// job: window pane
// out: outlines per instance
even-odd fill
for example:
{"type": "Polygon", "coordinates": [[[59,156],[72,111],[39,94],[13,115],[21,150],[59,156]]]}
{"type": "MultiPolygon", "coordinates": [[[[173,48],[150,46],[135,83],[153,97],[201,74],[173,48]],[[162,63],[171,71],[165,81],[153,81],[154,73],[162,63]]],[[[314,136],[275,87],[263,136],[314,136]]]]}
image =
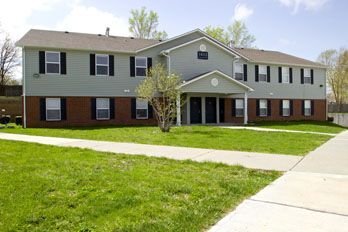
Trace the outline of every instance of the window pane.
{"type": "Polygon", "coordinates": [[[97,109],[109,109],[109,102],[110,102],[108,98],[98,98],[97,97],[96,102],[97,109]]]}
{"type": "Polygon", "coordinates": [[[60,120],[60,114],[61,116],[60,111],[59,109],[57,110],[47,110],[47,116],[46,120],[60,120]]]}
{"type": "Polygon", "coordinates": [[[267,108],[267,100],[260,100],[260,108],[267,108]]]}
{"type": "Polygon", "coordinates": [[[309,108],[310,110],[311,106],[311,101],[309,100],[305,100],[305,108],[309,108]]]}
{"type": "Polygon", "coordinates": [[[311,109],[305,109],[305,116],[310,116],[311,114],[311,109]]]}
{"type": "Polygon", "coordinates": [[[108,67],[106,66],[98,66],[97,64],[97,75],[108,75],[108,67]]]}
{"type": "Polygon", "coordinates": [[[283,108],[287,108],[286,109],[290,108],[290,105],[289,100],[283,100],[283,108]]]}
{"type": "Polygon", "coordinates": [[[58,98],[47,98],[46,101],[46,109],[60,109],[60,99],[58,98]]]}
{"type": "Polygon", "coordinates": [[[304,76],[306,77],[310,77],[311,76],[310,71],[310,69],[304,69],[304,76]]]}
{"type": "Polygon", "coordinates": [[[267,80],[267,75],[265,74],[259,74],[259,81],[264,82],[268,81],[267,80]]]}
{"type": "Polygon", "coordinates": [[[109,119],[109,110],[107,109],[98,109],[97,112],[97,119],[109,119]]]}
{"type": "Polygon", "coordinates": [[[267,116],[267,109],[260,108],[260,116],[267,116]]]}
{"type": "Polygon", "coordinates": [[[59,58],[60,54],[58,53],[46,52],[46,62],[59,62],[59,58]]]}
{"type": "Polygon", "coordinates": [[[304,77],[304,83],[311,83],[311,77],[304,77]]]}
{"type": "Polygon", "coordinates": [[[287,67],[282,67],[282,76],[288,76],[289,74],[289,68],[287,67]]]}
{"type": "Polygon", "coordinates": [[[244,79],[243,74],[244,73],[235,73],[235,79],[238,80],[243,80],[244,79]]]}
{"type": "Polygon", "coordinates": [[[263,65],[260,65],[259,68],[259,74],[265,74],[266,76],[267,72],[267,67],[263,65]]]}
{"type": "Polygon", "coordinates": [[[244,107],[244,100],[242,99],[236,99],[236,109],[243,109],[244,107]]]}
{"type": "Polygon", "coordinates": [[[136,109],[148,109],[148,101],[140,99],[136,99],[136,109]]]}
{"type": "Polygon", "coordinates": [[[136,60],[136,64],[134,64],[138,67],[141,66],[142,67],[146,67],[146,63],[147,59],[143,57],[137,57],[136,60]]]}
{"type": "Polygon", "coordinates": [[[136,117],[139,118],[148,118],[148,110],[146,109],[137,109],[136,112],[136,117]]]}
{"type": "Polygon", "coordinates": [[[47,63],[47,73],[59,73],[59,64],[49,63],[47,63]]]}
{"type": "Polygon", "coordinates": [[[283,116],[289,116],[290,114],[290,109],[285,109],[281,110],[283,111],[283,116]]]}
{"type": "Polygon", "coordinates": [[[238,117],[242,117],[244,114],[244,109],[236,109],[236,116],[238,117]]]}
{"type": "Polygon", "coordinates": [[[243,64],[237,63],[235,65],[235,73],[243,73],[243,64]]]}
{"type": "Polygon", "coordinates": [[[104,56],[98,55],[96,57],[96,64],[99,64],[108,65],[108,56],[104,56]]]}
{"type": "Polygon", "coordinates": [[[136,68],[136,76],[146,76],[146,68],[136,68]]]}
{"type": "Polygon", "coordinates": [[[282,80],[283,83],[289,83],[289,76],[287,76],[283,75],[282,80]]]}

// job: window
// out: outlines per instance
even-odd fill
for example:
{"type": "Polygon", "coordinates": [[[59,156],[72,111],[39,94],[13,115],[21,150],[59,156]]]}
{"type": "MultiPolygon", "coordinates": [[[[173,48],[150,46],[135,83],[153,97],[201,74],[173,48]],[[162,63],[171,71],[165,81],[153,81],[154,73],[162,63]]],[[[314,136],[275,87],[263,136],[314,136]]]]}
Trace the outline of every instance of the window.
{"type": "Polygon", "coordinates": [[[288,100],[283,100],[282,103],[282,116],[290,116],[290,101],[288,100]]]}
{"type": "Polygon", "coordinates": [[[99,76],[106,76],[110,74],[108,72],[109,68],[109,56],[107,55],[96,54],[96,71],[96,75],[99,76]]]}
{"type": "Polygon", "coordinates": [[[48,74],[59,74],[60,72],[60,53],[58,52],[46,52],[45,54],[46,72],[48,74]]]}
{"type": "Polygon", "coordinates": [[[61,103],[60,98],[46,98],[46,120],[49,121],[57,121],[61,120],[61,103]]]}
{"type": "Polygon", "coordinates": [[[236,99],[235,102],[235,113],[236,117],[243,117],[244,115],[244,100],[242,99],[236,99]]]}
{"type": "Polygon", "coordinates": [[[311,114],[311,101],[309,100],[305,100],[304,105],[304,115],[306,116],[310,116],[311,114]]]}
{"type": "Polygon", "coordinates": [[[243,64],[239,63],[235,63],[235,73],[234,73],[236,81],[237,80],[244,80],[243,73],[243,64]]]}
{"type": "Polygon", "coordinates": [[[260,106],[259,111],[260,109],[259,115],[265,117],[263,116],[267,116],[267,109],[268,111],[267,106],[268,108],[267,104],[267,100],[260,100],[260,106]]]}
{"type": "Polygon", "coordinates": [[[135,60],[135,72],[137,77],[144,77],[146,76],[147,64],[147,58],[145,57],[136,57],[135,60]]]}
{"type": "Polygon", "coordinates": [[[96,119],[99,120],[106,120],[110,119],[110,102],[109,98],[97,98],[96,101],[96,119]]]}
{"type": "Polygon", "coordinates": [[[148,101],[140,99],[136,99],[136,119],[148,119],[148,101]]]}
{"type": "Polygon", "coordinates": [[[305,84],[308,83],[310,84],[311,82],[311,73],[310,69],[306,69],[308,68],[304,69],[304,82],[305,84]]]}
{"type": "Polygon", "coordinates": [[[287,67],[282,67],[282,83],[289,83],[290,81],[290,75],[289,68],[287,67]]]}
{"type": "Polygon", "coordinates": [[[259,68],[259,81],[262,82],[267,82],[267,66],[264,65],[260,65],[259,68]]]}

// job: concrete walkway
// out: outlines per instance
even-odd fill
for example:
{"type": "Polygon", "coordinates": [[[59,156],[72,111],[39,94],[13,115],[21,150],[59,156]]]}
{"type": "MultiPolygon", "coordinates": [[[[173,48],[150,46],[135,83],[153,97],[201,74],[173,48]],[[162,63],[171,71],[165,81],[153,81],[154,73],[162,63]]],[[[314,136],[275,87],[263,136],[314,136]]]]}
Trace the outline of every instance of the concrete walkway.
{"type": "Polygon", "coordinates": [[[303,157],[299,156],[268,154],[250,152],[228,151],[208,149],[181,147],[169,146],[149,145],[130,143],[109,142],[79,139],[61,138],[38,136],[25,135],[5,133],[0,133],[0,139],[9,140],[29,142],[66,147],[88,148],[97,151],[119,153],[134,155],[143,155],[157,157],[162,157],[179,160],[191,160],[201,162],[209,161],[223,163],[230,165],[241,165],[250,168],[269,170],[287,171],[294,167],[303,157]]]}
{"type": "Polygon", "coordinates": [[[225,231],[242,232],[257,232],[261,231],[274,232],[301,232],[305,231],[316,232],[348,232],[348,130],[340,134],[312,152],[303,159],[298,165],[254,196],[246,200],[214,226],[209,230],[212,232],[221,232],[225,231]]]}
{"type": "Polygon", "coordinates": [[[222,126],[222,128],[231,129],[241,130],[242,129],[258,131],[280,132],[293,133],[311,134],[326,135],[332,136],[336,136],[338,134],[330,133],[318,132],[308,131],[290,130],[282,129],[264,128],[260,127],[242,126],[222,126]]]}

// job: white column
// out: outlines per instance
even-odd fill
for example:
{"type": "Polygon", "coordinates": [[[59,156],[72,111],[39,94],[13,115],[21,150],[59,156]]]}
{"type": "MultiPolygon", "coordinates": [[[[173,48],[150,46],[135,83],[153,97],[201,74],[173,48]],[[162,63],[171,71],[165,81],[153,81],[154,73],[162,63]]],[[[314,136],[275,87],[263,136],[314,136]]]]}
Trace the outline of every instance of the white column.
{"type": "Polygon", "coordinates": [[[249,93],[245,92],[244,97],[244,124],[247,125],[248,123],[248,94],[249,93]]]}
{"type": "Polygon", "coordinates": [[[177,106],[177,110],[176,108],[177,112],[176,123],[177,126],[181,126],[181,105],[180,98],[180,94],[178,94],[176,102],[177,106]]]}
{"type": "Polygon", "coordinates": [[[217,124],[221,123],[220,122],[220,108],[219,101],[219,97],[216,97],[216,114],[217,124]]]}

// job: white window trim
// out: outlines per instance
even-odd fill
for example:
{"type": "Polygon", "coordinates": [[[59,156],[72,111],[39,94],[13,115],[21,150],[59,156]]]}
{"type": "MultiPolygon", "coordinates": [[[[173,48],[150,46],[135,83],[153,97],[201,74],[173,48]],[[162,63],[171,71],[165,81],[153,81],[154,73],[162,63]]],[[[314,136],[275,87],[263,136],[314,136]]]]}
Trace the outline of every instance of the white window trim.
{"type": "Polygon", "coordinates": [[[136,100],[136,119],[148,119],[149,117],[149,110],[148,103],[147,101],[146,107],[142,108],[138,108],[137,105],[138,97],[136,100]],[[147,116],[145,117],[138,117],[137,110],[140,109],[146,109],[147,111],[147,116]]]}
{"type": "Polygon", "coordinates": [[[135,73],[135,77],[139,77],[142,78],[147,76],[146,71],[147,73],[147,67],[148,63],[147,61],[147,57],[135,57],[135,60],[134,59],[135,65],[134,64],[135,68],[135,71],[134,69],[135,73]],[[138,76],[136,71],[137,69],[138,68],[145,68],[145,76],[138,76]],[[138,59],[145,59],[145,66],[137,66],[137,62],[136,61],[138,59]]]}
{"type": "Polygon", "coordinates": [[[287,84],[291,83],[290,82],[290,67],[281,67],[282,76],[281,81],[282,79],[282,83],[287,84]],[[288,69],[288,80],[286,81],[284,81],[284,69],[288,69]]]}
{"type": "Polygon", "coordinates": [[[99,120],[110,120],[110,99],[108,98],[96,98],[96,119],[99,120]],[[98,104],[97,103],[98,99],[105,99],[109,101],[109,107],[107,108],[98,108],[98,104]],[[108,110],[108,117],[106,118],[99,118],[98,115],[98,110],[108,110]]]}
{"type": "Polygon", "coordinates": [[[60,52],[54,51],[45,51],[45,74],[54,75],[58,75],[56,74],[60,75],[61,73],[61,59],[60,52]],[[53,53],[58,54],[59,60],[60,61],[56,62],[47,61],[47,53],[53,53]],[[59,65],[59,69],[58,73],[56,73],[48,72],[47,64],[57,64],[59,65]]]}
{"type": "Polygon", "coordinates": [[[267,117],[268,115],[268,100],[264,99],[260,99],[259,103],[260,101],[259,110],[259,116],[262,117],[267,117]],[[261,108],[261,101],[265,101],[266,103],[266,108],[261,108]],[[266,109],[266,114],[265,115],[261,115],[261,109],[266,109]]]}
{"type": "Polygon", "coordinates": [[[109,55],[105,54],[96,54],[95,57],[95,72],[96,76],[109,76],[109,55]],[[98,74],[98,71],[97,66],[102,66],[107,67],[107,74],[98,74]],[[107,59],[107,65],[105,64],[99,64],[97,63],[97,59],[98,55],[100,57],[106,57],[107,59]]]}
{"type": "Polygon", "coordinates": [[[291,108],[290,104],[291,104],[290,100],[286,99],[284,99],[283,101],[282,99],[282,116],[287,117],[289,117],[291,113],[290,112],[290,108],[291,108]],[[288,115],[284,115],[284,110],[283,112],[284,109],[288,109],[289,110],[289,114],[288,115]],[[288,101],[288,103],[289,107],[287,108],[284,107],[284,101],[288,101]]]}
{"type": "Polygon", "coordinates": [[[311,110],[312,112],[312,104],[311,100],[305,100],[304,105],[304,116],[306,116],[307,117],[312,115],[311,110]],[[309,102],[310,108],[306,108],[306,102],[309,102]],[[306,109],[310,111],[310,113],[308,114],[306,114],[306,109]]]}
{"type": "Polygon", "coordinates": [[[59,98],[47,98],[45,99],[46,113],[45,111],[46,115],[46,121],[61,121],[61,99],[59,98]],[[59,110],[59,119],[48,119],[48,110],[59,110]],[[48,108],[47,105],[47,101],[50,100],[58,100],[59,104],[59,108],[48,108]]]}
{"type": "Polygon", "coordinates": [[[234,79],[239,80],[237,79],[236,78],[236,73],[240,73],[238,72],[236,72],[236,67],[237,65],[241,65],[242,67],[241,73],[242,75],[242,79],[240,80],[244,81],[244,64],[242,63],[237,63],[239,62],[235,63],[234,64],[234,79]]]}
{"type": "Polygon", "coordinates": [[[268,77],[267,70],[267,65],[259,65],[259,74],[258,72],[259,78],[258,76],[259,82],[267,82],[268,77]],[[261,80],[260,75],[266,75],[266,80],[264,81],[265,80],[261,80]],[[265,73],[261,73],[261,71],[260,73],[261,67],[265,67],[265,73]]]}
{"type": "Polygon", "coordinates": [[[242,115],[237,115],[237,114],[234,116],[239,117],[244,117],[244,99],[236,99],[235,110],[239,110],[242,109],[243,111],[242,115]],[[242,102],[242,107],[238,108],[237,105],[237,100],[243,101],[242,102]]]}

